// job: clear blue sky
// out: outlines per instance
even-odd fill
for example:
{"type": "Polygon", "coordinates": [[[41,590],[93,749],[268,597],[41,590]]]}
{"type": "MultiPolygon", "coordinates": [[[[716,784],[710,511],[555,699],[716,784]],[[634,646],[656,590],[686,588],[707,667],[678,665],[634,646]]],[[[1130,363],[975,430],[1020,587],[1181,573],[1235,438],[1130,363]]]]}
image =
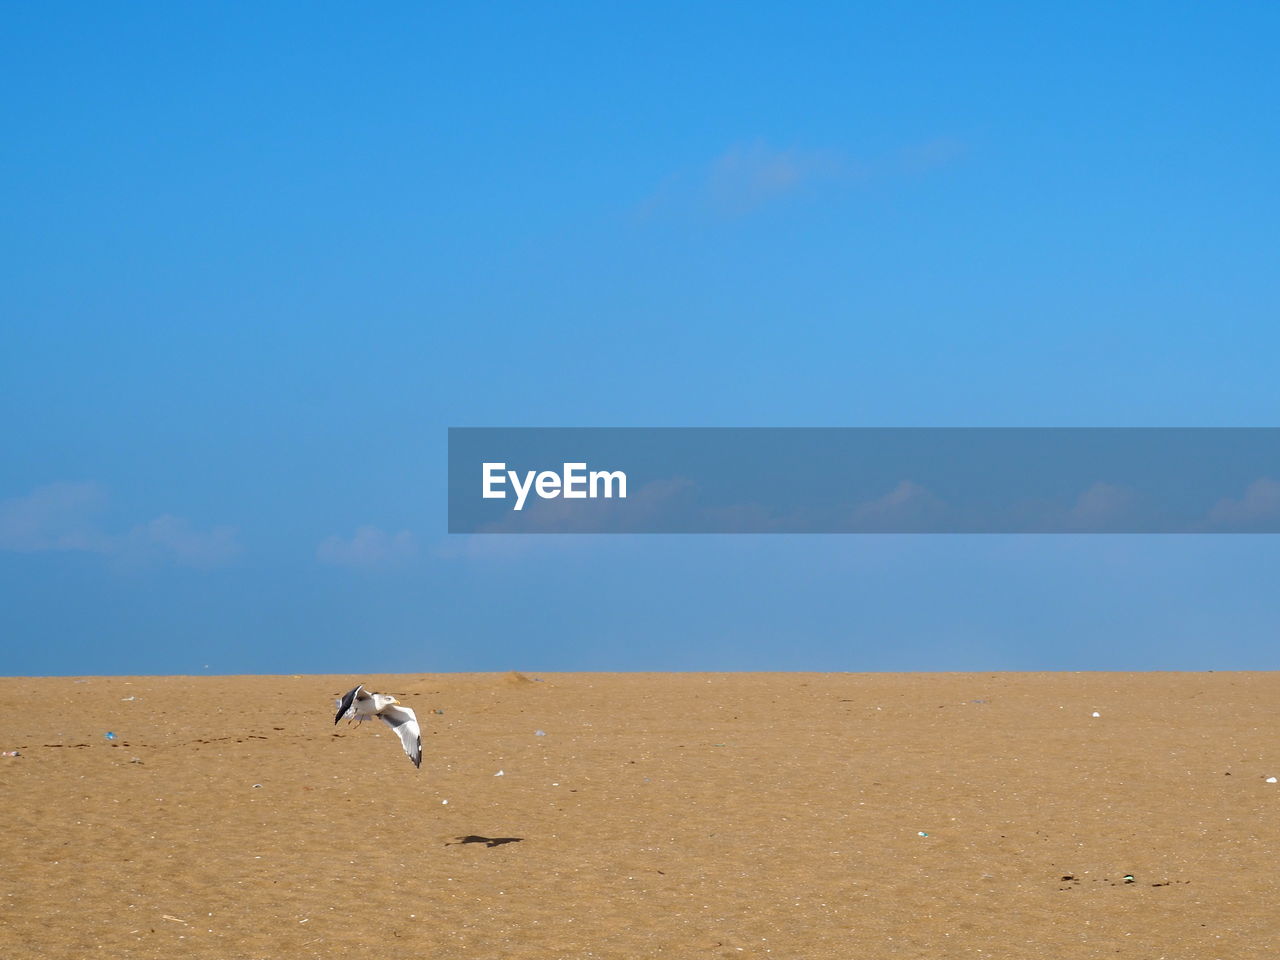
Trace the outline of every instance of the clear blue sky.
{"type": "Polygon", "coordinates": [[[447,425],[1276,426],[1280,421],[1277,231],[1280,115],[1275,4],[635,4],[631,5],[7,4],[0,13],[0,418],[0,629],[4,674],[638,669],[1280,668],[1280,539],[1272,537],[720,537],[450,538],[444,532],[447,425]]]}

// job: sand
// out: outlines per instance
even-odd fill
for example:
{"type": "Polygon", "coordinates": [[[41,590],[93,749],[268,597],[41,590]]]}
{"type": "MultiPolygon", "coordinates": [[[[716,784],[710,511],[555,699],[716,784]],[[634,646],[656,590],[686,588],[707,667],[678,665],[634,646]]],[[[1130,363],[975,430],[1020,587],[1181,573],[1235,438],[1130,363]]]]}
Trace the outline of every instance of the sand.
{"type": "Polygon", "coordinates": [[[1272,958],[1280,955],[1280,782],[1280,673],[1064,674],[588,674],[0,679],[4,712],[0,764],[6,822],[0,836],[0,956],[8,958],[335,958],[357,949],[395,958],[1099,958],[1272,958]],[[383,725],[333,726],[333,699],[357,680],[401,698],[424,720],[424,764],[417,772],[383,725]]]}

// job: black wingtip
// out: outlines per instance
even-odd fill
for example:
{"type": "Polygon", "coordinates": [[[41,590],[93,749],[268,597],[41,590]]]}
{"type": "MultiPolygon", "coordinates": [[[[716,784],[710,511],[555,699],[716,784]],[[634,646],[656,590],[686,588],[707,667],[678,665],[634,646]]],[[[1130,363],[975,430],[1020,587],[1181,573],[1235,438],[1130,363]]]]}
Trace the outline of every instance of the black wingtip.
{"type": "Polygon", "coordinates": [[[338,710],[334,722],[336,726],[346,712],[351,706],[355,699],[355,695],[361,688],[364,684],[359,684],[342,697],[339,703],[338,710]]]}

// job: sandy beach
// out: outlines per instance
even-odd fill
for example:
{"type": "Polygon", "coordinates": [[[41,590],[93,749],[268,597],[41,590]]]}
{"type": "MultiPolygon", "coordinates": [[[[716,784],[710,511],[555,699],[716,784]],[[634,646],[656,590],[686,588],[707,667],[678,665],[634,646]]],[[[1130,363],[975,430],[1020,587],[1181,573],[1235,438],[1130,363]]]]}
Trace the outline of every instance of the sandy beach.
{"type": "Polygon", "coordinates": [[[1280,782],[1280,673],[1114,674],[476,674],[372,676],[3,678],[0,686],[10,707],[0,731],[5,802],[0,954],[9,958],[336,958],[355,950],[402,958],[1039,958],[1256,958],[1280,956],[1280,782]],[[334,699],[357,681],[398,697],[423,720],[423,769],[415,770],[386,726],[334,726],[334,699]]]}

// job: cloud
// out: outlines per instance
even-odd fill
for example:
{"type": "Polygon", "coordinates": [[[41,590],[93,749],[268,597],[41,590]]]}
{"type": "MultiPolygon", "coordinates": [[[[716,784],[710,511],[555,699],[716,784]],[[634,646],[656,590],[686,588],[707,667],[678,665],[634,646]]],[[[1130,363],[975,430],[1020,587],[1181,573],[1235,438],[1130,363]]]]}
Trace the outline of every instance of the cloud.
{"type": "Polygon", "coordinates": [[[82,551],[104,553],[110,552],[110,539],[96,527],[92,517],[105,505],[106,495],[98,485],[86,482],[60,482],[39,487],[27,495],[0,502],[0,549],[13,552],[82,551]]]}
{"type": "Polygon", "coordinates": [[[896,172],[908,175],[923,174],[954,163],[967,152],[967,146],[961,141],[947,137],[940,137],[929,141],[911,145],[899,151],[897,159],[896,172]]]}
{"type": "Polygon", "coordinates": [[[317,546],[317,558],[324,563],[342,566],[369,567],[393,565],[410,559],[418,553],[417,540],[409,530],[402,530],[393,535],[373,525],[361,525],[351,538],[343,538],[336,535],[328,537],[317,546]]]}
{"type": "Polygon", "coordinates": [[[207,531],[196,530],[186,519],[166,514],[134,528],[126,539],[121,552],[130,559],[139,560],[155,559],[168,560],[187,566],[204,567],[218,566],[230,560],[239,552],[235,527],[216,526],[207,531]]]}
{"type": "Polygon", "coordinates": [[[860,504],[853,509],[851,517],[854,529],[869,532],[902,532],[933,530],[946,514],[946,504],[924,486],[905,478],[883,496],[860,504]]]}
{"type": "Polygon", "coordinates": [[[856,178],[864,174],[863,170],[847,158],[834,151],[811,151],[795,149],[775,149],[762,142],[733,145],[711,163],[706,177],[706,188],[713,208],[719,213],[732,216],[750,213],[770,201],[817,182],[856,178]]]}
{"type": "Polygon", "coordinates": [[[1096,532],[1100,531],[1124,529],[1135,521],[1133,513],[1137,497],[1127,488],[1103,482],[1096,482],[1080,494],[1064,519],[1067,528],[1096,532]]]}
{"type": "Polygon", "coordinates": [[[1214,527],[1232,529],[1246,528],[1275,530],[1280,522],[1280,482],[1264,476],[1250,484],[1240,499],[1223,498],[1209,510],[1208,519],[1214,527]]]}
{"type": "Polygon", "coordinates": [[[640,217],[647,219],[665,210],[706,210],[724,219],[742,217],[807,190],[828,189],[879,180],[919,176],[952,163],[965,153],[965,145],[958,140],[943,137],[907,146],[867,162],[836,149],[778,148],[762,140],[735,142],[700,168],[669,175],[639,207],[640,217]]]}
{"type": "Polygon", "coordinates": [[[166,514],[135,527],[126,534],[112,534],[101,527],[98,516],[107,505],[108,497],[99,485],[89,482],[60,482],[38,487],[27,495],[0,502],[0,550],[22,553],[53,552],[85,552],[130,562],[170,562],[187,566],[208,567],[226,563],[240,551],[234,527],[220,526],[204,531],[195,528],[186,519],[166,514]]]}

